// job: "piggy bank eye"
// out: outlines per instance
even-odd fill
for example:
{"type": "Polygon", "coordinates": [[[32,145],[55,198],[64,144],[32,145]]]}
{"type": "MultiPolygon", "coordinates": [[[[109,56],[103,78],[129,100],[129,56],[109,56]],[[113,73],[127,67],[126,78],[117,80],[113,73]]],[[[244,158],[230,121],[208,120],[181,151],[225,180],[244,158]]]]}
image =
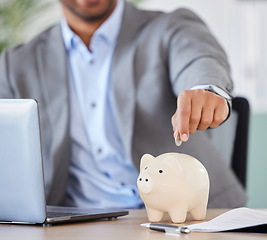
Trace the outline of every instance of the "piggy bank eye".
{"type": "Polygon", "coordinates": [[[159,173],[163,173],[163,170],[159,170],[159,173]]]}
{"type": "Polygon", "coordinates": [[[145,170],[149,167],[145,167],[144,170],[145,170]]]}

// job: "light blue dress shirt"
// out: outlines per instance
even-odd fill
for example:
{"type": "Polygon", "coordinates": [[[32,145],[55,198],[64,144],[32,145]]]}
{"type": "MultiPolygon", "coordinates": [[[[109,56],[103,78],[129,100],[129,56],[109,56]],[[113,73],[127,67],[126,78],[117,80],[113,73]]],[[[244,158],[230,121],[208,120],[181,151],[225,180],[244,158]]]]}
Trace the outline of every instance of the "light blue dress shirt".
{"type": "Polygon", "coordinates": [[[65,19],[62,19],[61,23],[63,38],[68,55],[70,96],[70,111],[71,115],[70,122],[71,148],[72,153],[69,172],[70,176],[67,188],[66,204],[72,206],[96,208],[139,208],[143,203],[138,193],[138,189],[136,184],[138,173],[134,167],[129,156],[126,156],[113,113],[113,108],[111,100],[110,74],[113,55],[117,40],[122,19],[124,2],[119,0],[115,9],[109,18],[97,30],[92,37],[90,42],[89,51],[82,41],[69,27],[65,19]]]}

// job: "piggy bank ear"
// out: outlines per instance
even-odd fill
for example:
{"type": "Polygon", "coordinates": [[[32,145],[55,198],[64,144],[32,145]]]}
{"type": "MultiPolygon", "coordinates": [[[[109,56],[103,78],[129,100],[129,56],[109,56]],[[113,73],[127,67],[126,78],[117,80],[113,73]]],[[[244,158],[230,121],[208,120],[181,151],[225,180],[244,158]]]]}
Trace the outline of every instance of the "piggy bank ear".
{"type": "Polygon", "coordinates": [[[175,157],[171,156],[167,156],[163,161],[165,165],[166,165],[172,169],[178,172],[179,172],[183,169],[182,168],[179,162],[175,157]]]}
{"type": "Polygon", "coordinates": [[[140,170],[141,170],[152,161],[156,158],[149,154],[144,154],[141,159],[140,162],[140,170]]]}

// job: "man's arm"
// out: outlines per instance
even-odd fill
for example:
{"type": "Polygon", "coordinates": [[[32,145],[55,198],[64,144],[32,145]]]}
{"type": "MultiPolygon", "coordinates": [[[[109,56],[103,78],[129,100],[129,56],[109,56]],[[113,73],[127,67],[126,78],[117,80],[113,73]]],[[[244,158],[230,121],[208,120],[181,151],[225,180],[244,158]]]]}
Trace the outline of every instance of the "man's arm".
{"type": "Polygon", "coordinates": [[[182,141],[188,141],[189,134],[193,134],[197,129],[204,130],[209,127],[214,128],[221,124],[227,117],[229,113],[229,107],[225,98],[212,92],[202,89],[192,89],[193,87],[201,85],[212,85],[217,86],[230,96],[233,88],[233,84],[230,75],[230,69],[225,52],[210,32],[208,28],[200,18],[190,11],[185,9],[181,9],[173,13],[175,14],[169,24],[169,30],[173,32],[169,45],[169,68],[171,81],[174,93],[177,95],[177,109],[172,118],[172,122],[175,138],[178,133],[182,141]]]}

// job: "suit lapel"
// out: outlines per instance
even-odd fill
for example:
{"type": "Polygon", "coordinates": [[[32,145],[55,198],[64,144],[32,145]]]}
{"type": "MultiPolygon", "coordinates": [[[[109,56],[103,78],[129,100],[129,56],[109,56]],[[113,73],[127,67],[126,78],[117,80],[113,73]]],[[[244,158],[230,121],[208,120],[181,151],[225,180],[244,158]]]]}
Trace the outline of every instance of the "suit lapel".
{"type": "Polygon", "coordinates": [[[67,69],[66,54],[62,38],[60,29],[60,25],[58,25],[45,35],[38,46],[36,54],[37,54],[37,64],[44,97],[45,101],[45,108],[50,119],[53,136],[52,141],[54,143],[50,145],[55,149],[51,149],[51,154],[60,154],[55,151],[62,140],[68,132],[69,110],[68,76],[67,69]]]}
{"type": "Polygon", "coordinates": [[[132,4],[125,2],[125,9],[120,33],[118,37],[117,45],[115,49],[112,66],[111,77],[111,88],[112,93],[111,97],[113,102],[116,121],[118,125],[119,130],[127,155],[131,157],[131,149],[134,121],[134,117],[136,94],[134,72],[135,65],[134,67],[136,47],[135,42],[141,26],[147,21],[147,15],[144,15],[143,12],[135,8],[132,4]]]}

